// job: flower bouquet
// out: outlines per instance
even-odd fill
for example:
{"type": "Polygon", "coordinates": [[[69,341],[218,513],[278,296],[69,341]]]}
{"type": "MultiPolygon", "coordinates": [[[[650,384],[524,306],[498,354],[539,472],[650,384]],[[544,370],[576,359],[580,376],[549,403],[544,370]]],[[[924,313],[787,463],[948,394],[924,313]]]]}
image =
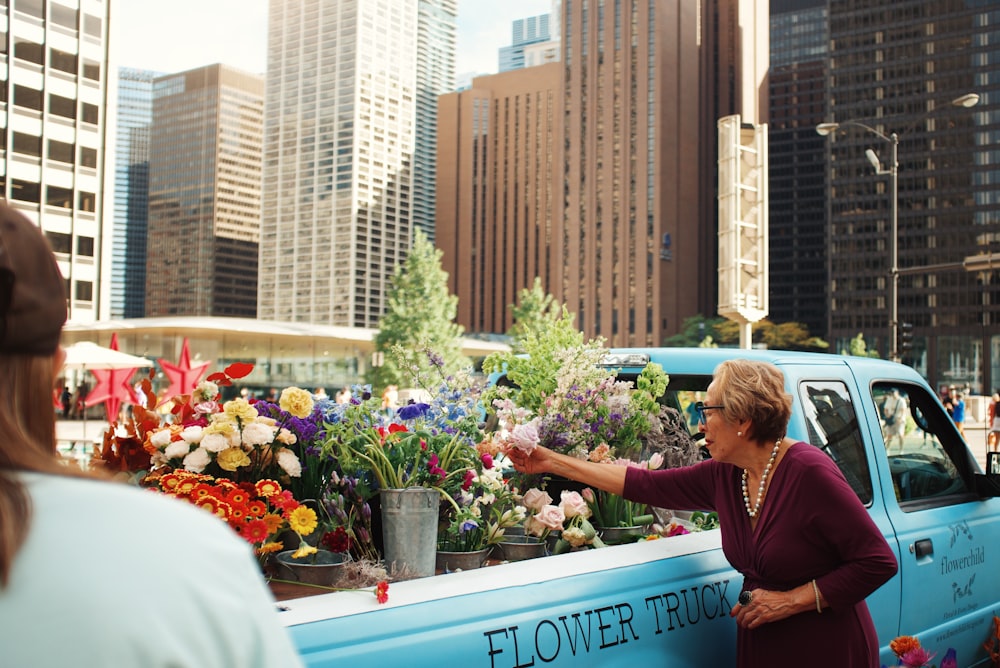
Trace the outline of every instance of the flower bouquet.
{"type": "Polygon", "coordinates": [[[258,556],[262,557],[285,549],[286,536],[292,536],[297,542],[295,557],[307,556],[316,552],[316,548],[306,542],[305,537],[313,533],[318,525],[318,517],[314,510],[298,502],[276,480],[264,479],[252,483],[248,482],[236,483],[231,480],[182,470],[154,472],[144,478],[144,484],[162,493],[186,500],[226,521],[237,533],[253,546],[258,556]]]}

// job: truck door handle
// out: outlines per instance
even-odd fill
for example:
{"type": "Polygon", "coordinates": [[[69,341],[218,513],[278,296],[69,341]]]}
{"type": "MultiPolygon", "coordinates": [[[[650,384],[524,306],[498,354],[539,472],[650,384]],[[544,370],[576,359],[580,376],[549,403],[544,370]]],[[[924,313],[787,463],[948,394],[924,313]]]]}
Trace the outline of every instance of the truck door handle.
{"type": "Polygon", "coordinates": [[[915,542],[911,549],[917,559],[929,556],[933,553],[933,545],[931,539],[923,539],[915,542]]]}

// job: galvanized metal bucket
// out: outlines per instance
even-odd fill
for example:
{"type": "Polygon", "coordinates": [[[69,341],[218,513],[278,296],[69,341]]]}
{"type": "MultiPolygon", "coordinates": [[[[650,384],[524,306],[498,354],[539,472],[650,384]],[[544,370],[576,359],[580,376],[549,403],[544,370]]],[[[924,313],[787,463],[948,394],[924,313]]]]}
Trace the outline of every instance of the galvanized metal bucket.
{"type": "Polygon", "coordinates": [[[440,495],[436,490],[418,487],[403,489],[385,489],[380,492],[381,499],[382,529],[384,548],[384,561],[391,574],[402,578],[431,576],[435,573],[437,530],[440,502],[440,495]]]}

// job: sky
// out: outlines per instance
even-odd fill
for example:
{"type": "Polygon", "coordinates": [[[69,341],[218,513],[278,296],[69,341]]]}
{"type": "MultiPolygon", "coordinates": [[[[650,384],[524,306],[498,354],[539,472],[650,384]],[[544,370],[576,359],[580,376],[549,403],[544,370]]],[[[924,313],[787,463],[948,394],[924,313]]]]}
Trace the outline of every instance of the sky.
{"type": "MultiPolygon", "coordinates": [[[[266,46],[267,0],[173,0],[166,2],[118,0],[111,28],[119,65],[165,73],[173,73],[221,62],[256,74],[266,70],[266,46]]],[[[480,74],[497,72],[497,49],[511,43],[511,24],[513,20],[551,12],[551,0],[458,0],[458,47],[456,75],[472,72],[480,74]]]]}

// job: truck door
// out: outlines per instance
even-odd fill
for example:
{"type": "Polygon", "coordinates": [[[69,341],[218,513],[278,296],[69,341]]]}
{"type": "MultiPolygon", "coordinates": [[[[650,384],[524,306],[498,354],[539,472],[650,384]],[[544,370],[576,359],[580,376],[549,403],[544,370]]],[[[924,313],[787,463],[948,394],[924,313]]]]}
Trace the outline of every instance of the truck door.
{"type": "MultiPolygon", "coordinates": [[[[959,666],[975,665],[988,659],[982,644],[988,639],[1000,597],[1000,572],[995,565],[1000,544],[1000,499],[977,499],[973,476],[980,468],[937,398],[922,385],[886,381],[873,383],[870,407],[877,413],[888,457],[879,459],[882,494],[900,546],[900,574],[902,581],[898,634],[919,636],[923,646],[936,654],[938,662],[951,655],[959,666]]],[[[893,657],[883,654],[883,662],[893,657]]]]}
{"type": "MultiPolygon", "coordinates": [[[[822,368],[824,379],[800,378],[792,380],[796,372],[816,372],[806,367],[783,367],[787,382],[793,383],[802,411],[794,410],[789,429],[790,436],[817,446],[829,455],[837,464],[883,534],[899,561],[899,547],[884,506],[875,492],[875,466],[870,451],[865,445],[868,438],[867,421],[864,415],[862,397],[857,396],[857,385],[846,366],[832,366],[822,368]]],[[[901,581],[897,574],[867,598],[881,645],[886,645],[896,635],[899,619],[899,601],[901,581]]]]}

